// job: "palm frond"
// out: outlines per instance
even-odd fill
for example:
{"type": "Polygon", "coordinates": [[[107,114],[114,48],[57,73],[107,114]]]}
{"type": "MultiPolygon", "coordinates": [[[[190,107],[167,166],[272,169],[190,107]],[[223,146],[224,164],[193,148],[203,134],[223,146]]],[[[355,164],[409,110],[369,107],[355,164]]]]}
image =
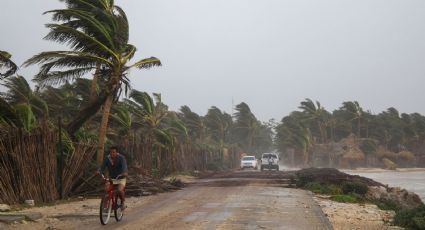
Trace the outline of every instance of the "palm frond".
{"type": "Polygon", "coordinates": [[[129,67],[129,68],[134,67],[136,67],[140,69],[147,69],[156,66],[160,66],[162,65],[160,60],[159,59],[154,57],[150,57],[150,58],[143,59],[138,61],[129,67]]]}
{"type": "Polygon", "coordinates": [[[5,51],[1,51],[0,49],[0,70],[3,68],[6,68],[6,72],[2,73],[0,72],[0,77],[1,77],[5,78],[12,75],[16,72],[18,68],[16,64],[10,59],[12,55],[5,51]]]}
{"type": "Polygon", "coordinates": [[[131,98],[135,101],[141,105],[148,114],[152,114],[153,113],[154,105],[153,99],[150,97],[148,93],[135,90],[132,90],[130,93],[130,98],[131,98]]]}
{"type": "Polygon", "coordinates": [[[52,24],[48,24],[45,26],[51,30],[43,39],[55,41],[59,43],[69,45],[71,49],[94,54],[99,54],[108,55],[118,60],[119,58],[113,50],[105,44],[100,41],[95,37],[91,37],[90,35],[84,33],[84,32],[66,25],[52,24]]]}
{"type": "Polygon", "coordinates": [[[61,71],[51,71],[47,73],[37,74],[35,78],[34,77],[34,81],[38,83],[39,87],[43,88],[49,85],[58,85],[68,81],[73,81],[84,76],[85,74],[90,72],[94,68],[92,67],[85,67],[83,68],[78,68],[61,71]]]}
{"type": "Polygon", "coordinates": [[[95,18],[92,13],[83,10],[69,9],[63,9],[59,10],[53,10],[45,12],[47,13],[54,13],[53,19],[63,19],[67,21],[61,25],[76,29],[81,29],[84,33],[97,38],[101,41],[103,41],[103,44],[109,44],[110,49],[115,49],[115,43],[113,42],[113,38],[110,33],[112,32],[107,28],[107,24],[103,23],[95,18]]]}
{"type": "MultiPolygon", "coordinates": [[[[23,66],[28,67],[29,65],[45,63],[46,62],[54,62],[61,59],[62,58],[68,58],[81,59],[87,61],[98,62],[107,65],[113,65],[113,63],[107,59],[101,56],[83,52],[75,51],[49,51],[47,52],[42,52],[25,61],[23,65],[23,66]]],[[[64,61],[63,65],[59,65],[56,67],[64,67],[68,66],[71,67],[75,66],[80,67],[74,63],[69,63],[69,65],[65,65],[70,59],[64,61]]]]}

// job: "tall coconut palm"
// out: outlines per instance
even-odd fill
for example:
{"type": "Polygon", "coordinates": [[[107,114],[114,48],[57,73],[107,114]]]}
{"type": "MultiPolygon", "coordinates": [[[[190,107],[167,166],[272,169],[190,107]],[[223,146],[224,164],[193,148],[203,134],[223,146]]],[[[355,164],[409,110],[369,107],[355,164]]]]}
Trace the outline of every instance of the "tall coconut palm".
{"type": "Polygon", "coordinates": [[[233,128],[233,132],[237,141],[242,148],[246,151],[252,151],[253,144],[254,140],[254,136],[255,136],[259,129],[259,122],[251,111],[249,107],[246,103],[242,102],[236,106],[236,111],[234,115],[235,121],[233,128]]]}
{"type": "Polygon", "coordinates": [[[176,113],[170,112],[163,120],[163,124],[155,130],[156,138],[154,145],[159,147],[156,154],[157,158],[156,163],[160,177],[171,171],[176,169],[176,162],[178,161],[176,158],[177,149],[179,144],[183,144],[187,139],[188,135],[188,131],[184,124],[178,117],[176,113]]]}
{"type": "Polygon", "coordinates": [[[288,116],[284,117],[281,124],[276,127],[277,134],[276,135],[276,142],[278,147],[281,152],[285,152],[289,148],[293,148],[297,150],[302,152],[303,162],[306,167],[310,161],[309,156],[309,152],[310,148],[313,144],[312,137],[310,130],[303,122],[303,118],[305,115],[299,112],[293,112],[288,116]]]}
{"type": "Polygon", "coordinates": [[[16,72],[18,68],[16,64],[11,60],[12,55],[5,51],[1,51],[0,49],[0,79],[5,78],[12,75],[16,72]],[[5,72],[1,72],[4,68],[5,72]]]}
{"type": "Polygon", "coordinates": [[[323,143],[327,142],[327,121],[330,116],[329,112],[326,111],[321,105],[318,101],[316,101],[316,105],[311,99],[307,98],[304,100],[306,101],[302,101],[300,106],[298,108],[302,109],[305,115],[306,119],[306,121],[313,121],[316,123],[319,133],[321,141],[321,143],[323,143]]]}
{"type": "Polygon", "coordinates": [[[196,113],[191,110],[188,106],[183,106],[180,108],[181,116],[180,114],[181,119],[187,128],[188,130],[189,135],[196,141],[203,141],[204,137],[205,137],[206,127],[204,121],[204,119],[196,113]]]}
{"type": "Polygon", "coordinates": [[[228,134],[232,125],[232,120],[230,115],[222,112],[218,107],[212,106],[208,111],[205,117],[205,122],[209,133],[213,139],[222,145],[226,142],[228,138],[228,134]]]}
{"type": "Polygon", "coordinates": [[[51,30],[45,39],[68,44],[72,51],[55,51],[43,52],[24,62],[26,66],[33,64],[41,64],[41,68],[35,79],[41,86],[55,84],[79,78],[96,69],[100,72],[100,80],[102,88],[96,100],[92,100],[67,126],[67,131],[72,135],[92,116],[103,106],[102,121],[99,130],[99,145],[98,154],[103,158],[104,145],[110,110],[113,102],[121,92],[123,85],[127,91],[129,84],[127,76],[129,69],[136,67],[142,69],[162,65],[158,58],[153,57],[140,60],[129,64],[136,51],[136,47],[128,43],[129,37],[129,27],[127,18],[125,13],[120,7],[115,5],[113,0],[94,0],[89,2],[77,0],[66,0],[67,8],[45,12],[53,14],[53,20],[58,23],[45,25],[51,30]]]}
{"type": "MultiPolygon", "coordinates": [[[[129,109],[134,116],[133,123],[138,126],[140,131],[144,137],[147,149],[148,158],[149,164],[152,160],[151,156],[152,158],[153,147],[156,142],[157,133],[161,133],[161,126],[165,119],[169,113],[167,106],[162,103],[160,94],[154,94],[155,100],[147,93],[135,90],[132,90],[130,93],[131,100],[126,99],[126,103],[129,105],[129,109]]],[[[146,169],[149,171],[151,169],[146,169]]]]}
{"type": "Polygon", "coordinates": [[[343,102],[343,106],[340,108],[347,113],[349,117],[349,121],[356,121],[357,123],[357,137],[361,138],[361,122],[363,118],[363,113],[364,115],[363,109],[362,109],[357,101],[352,102],[350,101],[346,102],[343,102]]]}

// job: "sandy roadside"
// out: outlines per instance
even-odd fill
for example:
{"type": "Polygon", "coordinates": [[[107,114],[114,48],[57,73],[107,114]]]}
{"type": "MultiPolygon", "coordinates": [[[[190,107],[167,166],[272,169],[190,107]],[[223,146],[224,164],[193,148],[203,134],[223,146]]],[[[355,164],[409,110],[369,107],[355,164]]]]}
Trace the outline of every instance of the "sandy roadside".
{"type": "Polygon", "coordinates": [[[359,229],[378,230],[387,230],[404,229],[396,226],[391,226],[391,222],[395,214],[395,211],[388,211],[380,210],[376,205],[370,204],[361,204],[341,203],[330,200],[325,196],[315,195],[314,199],[320,206],[332,225],[335,230],[355,230],[359,229]]]}

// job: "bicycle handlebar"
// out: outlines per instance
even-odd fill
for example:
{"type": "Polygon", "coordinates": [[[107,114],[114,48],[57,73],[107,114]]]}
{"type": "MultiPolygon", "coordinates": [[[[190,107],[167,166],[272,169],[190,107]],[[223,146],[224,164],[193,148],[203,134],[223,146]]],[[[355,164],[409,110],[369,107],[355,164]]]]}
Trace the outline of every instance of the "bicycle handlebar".
{"type": "MultiPolygon", "coordinates": [[[[114,178],[108,178],[103,175],[105,174],[100,174],[103,180],[109,180],[114,178]]],[[[115,178],[114,179],[116,180],[125,178],[125,176],[121,175],[119,175],[115,178]]]]}

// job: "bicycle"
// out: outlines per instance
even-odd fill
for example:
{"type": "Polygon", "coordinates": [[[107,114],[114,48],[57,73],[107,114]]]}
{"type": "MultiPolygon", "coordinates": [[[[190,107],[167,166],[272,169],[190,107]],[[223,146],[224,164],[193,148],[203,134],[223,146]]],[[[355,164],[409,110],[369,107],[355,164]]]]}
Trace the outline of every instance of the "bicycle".
{"type": "Polygon", "coordinates": [[[121,221],[123,217],[122,204],[121,198],[120,198],[118,193],[115,188],[118,184],[118,179],[120,179],[120,175],[116,179],[106,178],[102,173],[102,180],[103,178],[105,184],[109,183],[109,185],[106,194],[102,197],[100,205],[100,221],[102,225],[106,225],[109,221],[112,213],[112,211],[114,211],[114,215],[117,222],[121,221]]]}

